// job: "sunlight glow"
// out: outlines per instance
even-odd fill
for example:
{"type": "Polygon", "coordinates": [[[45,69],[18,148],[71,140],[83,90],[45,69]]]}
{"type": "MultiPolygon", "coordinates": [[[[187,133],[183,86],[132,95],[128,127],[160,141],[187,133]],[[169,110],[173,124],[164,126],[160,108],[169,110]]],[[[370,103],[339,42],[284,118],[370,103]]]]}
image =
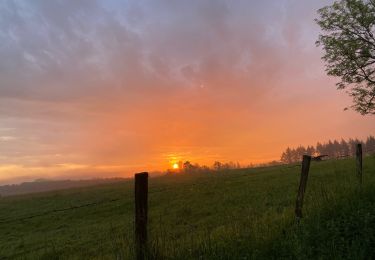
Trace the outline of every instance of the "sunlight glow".
{"type": "Polygon", "coordinates": [[[172,167],[174,168],[172,169],[178,169],[179,167],[180,166],[176,163],[174,163],[172,167]]]}

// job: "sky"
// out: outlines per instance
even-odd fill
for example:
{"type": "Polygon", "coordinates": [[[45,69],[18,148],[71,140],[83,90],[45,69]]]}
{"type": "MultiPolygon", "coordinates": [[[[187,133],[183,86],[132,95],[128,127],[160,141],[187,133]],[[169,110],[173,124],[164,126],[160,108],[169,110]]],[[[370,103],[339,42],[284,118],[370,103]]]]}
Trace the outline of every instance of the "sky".
{"type": "Polygon", "coordinates": [[[336,90],[337,79],[325,75],[321,49],[315,45],[320,30],[314,21],[318,9],[333,2],[325,0],[234,1],[230,0],[135,0],[131,1],[77,0],[1,0],[0,5],[0,184],[21,182],[40,178],[59,179],[107,178],[116,176],[127,177],[138,171],[165,170],[178,160],[210,165],[215,161],[233,161],[245,164],[278,160],[282,151],[289,146],[310,145],[336,138],[364,138],[375,133],[375,117],[342,110],[352,103],[346,92],[336,90]]]}

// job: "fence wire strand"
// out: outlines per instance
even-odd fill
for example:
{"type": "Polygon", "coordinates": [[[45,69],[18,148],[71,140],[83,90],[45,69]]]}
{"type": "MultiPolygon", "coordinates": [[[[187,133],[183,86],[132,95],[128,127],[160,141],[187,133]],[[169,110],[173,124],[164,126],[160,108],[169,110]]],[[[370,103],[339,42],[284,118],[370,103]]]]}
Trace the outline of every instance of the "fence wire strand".
{"type": "MultiPolygon", "coordinates": [[[[0,220],[0,224],[5,224],[17,222],[20,222],[31,219],[51,215],[57,213],[63,212],[89,207],[120,201],[120,198],[113,198],[115,199],[110,199],[89,203],[76,206],[73,206],[65,208],[56,209],[39,213],[33,215],[18,217],[20,218],[6,219],[0,220]]],[[[17,257],[23,256],[29,253],[38,251],[47,250],[48,246],[42,246],[33,249],[17,253],[10,256],[0,256],[0,259],[11,259],[17,257]]],[[[354,158],[356,155],[345,154],[347,155],[341,155],[333,157],[334,156],[327,156],[329,160],[339,159],[354,158]]],[[[278,166],[283,166],[283,169],[289,169],[299,167],[301,167],[301,162],[290,164],[281,164],[278,166]]],[[[171,189],[171,187],[164,187],[166,188],[152,189],[152,187],[149,191],[149,195],[151,193],[157,193],[164,192],[171,189]]],[[[363,153],[366,154],[375,153],[375,148],[373,149],[363,149],[363,153]]],[[[194,184],[187,184],[182,186],[187,186],[191,187],[197,185],[193,183],[194,184]]],[[[326,160],[321,160],[324,161],[326,160]]]]}
{"type": "Polygon", "coordinates": [[[0,224],[5,224],[22,221],[38,217],[41,217],[49,215],[60,212],[68,211],[82,208],[99,205],[112,202],[118,201],[121,199],[117,198],[115,199],[105,200],[97,202],[90,203],[77,206],[74,206],[66,208],[56,209],[32,215],[26,216],[25,216],[18,218],[10,219],[0,220],[0,224]]]}

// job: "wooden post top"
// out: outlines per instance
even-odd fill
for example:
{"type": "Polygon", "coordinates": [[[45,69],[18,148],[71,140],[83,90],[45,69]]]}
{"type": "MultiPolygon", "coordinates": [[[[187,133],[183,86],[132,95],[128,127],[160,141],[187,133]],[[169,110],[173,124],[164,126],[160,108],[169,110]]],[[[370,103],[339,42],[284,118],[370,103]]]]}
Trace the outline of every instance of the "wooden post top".
{"type": "Polygon", "coordinates": [[[148,177],[148,172],[139,172],[141,173],[137,173],[136,172],[135,177],[148,177]]]}

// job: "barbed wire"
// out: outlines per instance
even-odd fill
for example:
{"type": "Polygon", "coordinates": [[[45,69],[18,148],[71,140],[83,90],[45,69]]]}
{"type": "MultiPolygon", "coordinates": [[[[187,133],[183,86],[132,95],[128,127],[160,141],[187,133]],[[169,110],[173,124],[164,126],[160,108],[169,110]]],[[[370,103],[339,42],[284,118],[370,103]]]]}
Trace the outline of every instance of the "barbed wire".
{"type": "MultiPolygon", "coordinates": [[[[0,220],[0,224],[6,224],[10,223],[19,222],[35,218],[68,211],[94,206],[100,205],[113,202],[120,201],[122,198],[113,198],[115,199],[110,199],[74,206],[46,211],[32,215],[24,216],[16,218],[10,219],[6,219],[0,220]]],[[[49,246],[41,246],[30,250],[17,253],[8,257],[0,256],[0,259],[10,259],[13,257],[21,256],[34,251],[39,251],[44,249],[46,250],[49,246]]],[[[164,188],[153,189],[151,188],[148,193],[155,193],[164,192],[173,189],[173,187],[166,187],[164,188]]],[[[345,154],[346,155],[341,155],[333,157],[334,156],[326,156],[330,159],[327,160],[350,158],[355,157],[355,155],[345,154]]],[[[288,169],[292,168],[301,167],[301,162],[291,164],[286,164],[274,165],[277,166],[282,166],[288,169]]],[[[197,185],[202,185],[202,183],[198,184],[193,183],[182,185],[190,188],[197,185]]],[[[363,152],[365,154],[375,152],[375,149],[364,149],[363,152]]]]}
{"type": "MultiPolygon", "coordinates": [[[[32,215],[20,217],[19,218],[11,219],[0,220],[0,224],[6,224],[15,222],[22,221],[38,217],[42,217],[47,215],[54,214],[60,212],[68,211],[87,207],[99,205],[107,203],[115,202],[121,200],[120,198],[116,198],[114,199],[104,200],[102,201],[89,203],[81,205],[76,206],[72,206],[67,208],[56,209],[32,215]]],[[[292,168],[301,167],[301,162],[296,162],[298,163],[290,164],[286,164],[274,165],[277,166],[283,166],[286,168],[292,168]]],[[[151,188],[148,193],[155,193],[164,192],[169,190],[173,188],[172,187],[168,187],[166,188],[161,188],[154,190],[151,188]]],[[[326,156],[330,159],[341,159],[346,158],[353,157],[356,155],[352,155],[346,154],[348,155],[341,155],[334,157],[330,156],[326,156]]],[[[375,152],[375,149],[366,149],[363,153],[375,152]]],[[[198,184],[191,183],[190,184],[182,185],[192,187],[198,185],[198,184]]],[[[199,184],[200,186],[202,183],[199,184]]]]}
{"type": "MultiPolygon", "coordinates": [[[[2,224],[6,224],[10,223],[19,222],[39,217],[41,217],[57,213],[62,212],[88,207],[100,205],[113,202],[119,201],[122,199],[118,198],[113,199],[105,200],[102,201],[89,203],[81,205],[64,208],[51,210],[39,213],[32,215],[24,216],[16,218],[8,219],[4,219],[0,220],[0,225],[2,224]]],[[[150,189],[148,193],[151,194],[155,193],[159,193],[174,189],[173,187],[166,187],[168,188],[155,189],[157,190],[150,189]]],[[[187,187],[192,187],[197,185],[201,185],[201,182],[200,184],[196,184],[192,183],[193,184],[186,184],[182,186],[187,187]]]]}
{"type": "Polygon", "coordinates": [[[56,209],[32,215],[26,216],[21,217],[17,218],[10,219],[0,220],[0,224],[7,224],[9,223],[22,221],[38,217],[40,217],[53,214],[55,213],[73,210],[82,208],[87,207],[99,205],[112,202],[118,201],[121,199],[119,198],[115,198],[117,199],[102,200],[104,201],[94,202],[77,206],[74,206],[66,208],[56,209]]]}
{"type": "MultiPolygon", "coordinates": [[[[68,207],[66,208],[56,209],[43,212],[32,215],[24,216],[16,218],[8,219],[0,219],[0,225],[2,224],[6,224],[10,223],[19,222],[39,217],[41,217],[57,213],[62,212],[88,207],[100,205],[113,202],[119,201],[122,199],[118,198],[114,198],[116,199],[103,200],[98,202],[94,202],[81,205],[68,207]]],[[[174,187],[166,187],[168,188],[155,189],[157,190],[150,189],[148,193],[150,194],[163,192],[174,189],[172,188],[174,187]]],[[[187,184],[182,186],[187,186],[191,187],[199,184],[187,184]]]]}
{"type": "MultiPolygon", "coordinates": [[[[331,156],[327,155],[329,161],[330,160],[337,159],[354,158],[355,156],[355,154],[344,154],[346,155],[331,156]]],[[[296,162],[292,164],[285,163],[287,164],[281,164],[278,166],[287,166],[284,168],[290,168],[301,167],[301,162],[296,162]]],[[[373,149],[363,149],[363,152],[364,154],[368,154],[374,152],[375,154],[375,148],[373,149]]],[[[326,161],[327,159],[324,159],[326,160],[316,161],[319,162],[326,161]]],[[[313,155],[312,158],[314,157],[313,155]]]]}

